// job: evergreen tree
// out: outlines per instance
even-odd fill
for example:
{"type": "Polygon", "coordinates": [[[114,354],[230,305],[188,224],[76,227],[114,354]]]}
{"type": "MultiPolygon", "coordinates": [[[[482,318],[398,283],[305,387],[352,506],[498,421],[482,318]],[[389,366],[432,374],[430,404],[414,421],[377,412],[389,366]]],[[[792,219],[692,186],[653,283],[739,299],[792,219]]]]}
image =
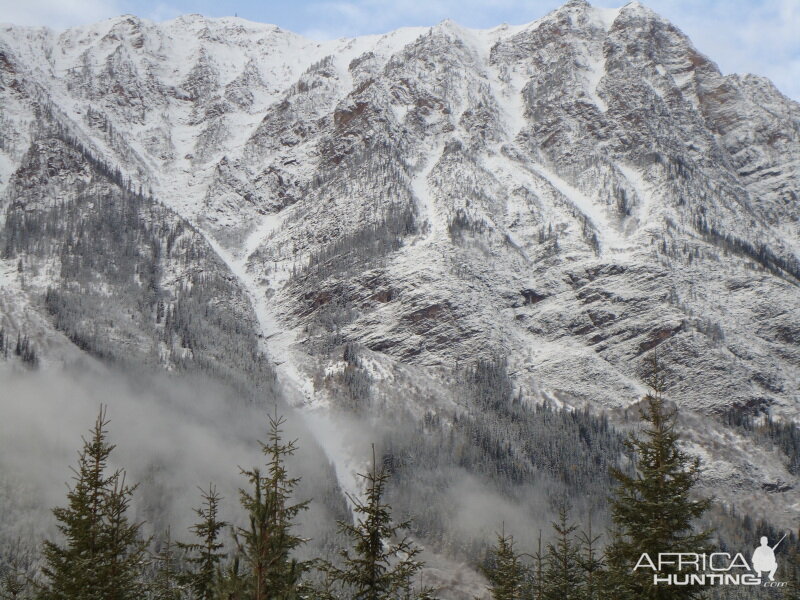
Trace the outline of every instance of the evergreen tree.
{"type": "Polygon", "coordinates": [[[601,578],[605,563],[602,554],[598,549],[598,545],[602,536],[593,534],[591,515],[589,516],[588,529],[580,532],[577,539],[579,546],[579,563],[582,573],[582,577],[583,581],[581,595],[582,600],[601,600],[601,578]]]}
{"type": "Polygon", "coordinates": [[[145,550],[148,543],[140,538],[140,524],[131,523],[126,515],[135,486],[126,485],[124,471],[107,472],[108,458],[115,447],[107,442],[107,424],[105,409],[101,407],[89,440],[85,439],[74,474],[75,485],[67,493],[68,505],[52,510],[65,540],[63,545],[47,540],[43,548],[44,565],[41,571],[47,580],[39,592],[40,600],[138,600],[145,594],[141,579],[145,563],[145,550]]]}
{"type": "Polygon", "coordinates": [[[582,578],[579,551],[573,535],[578,526],[569,523],[569,506],[563,502],[558,511],[558,520],[552,524],[555,534],[555,542],[548,544],[545,565],[543,586],[543,599],[548,600],[580,600],[582,592],[582,578]]]}
{"type": "Polygon", "coordinates": [[[34,569],[33,551],[23,546],[22,540],[18,539],[14,545],[5,549],[3,553],[6,564],[0,564],[0,600],[20,600],[30,597],[29,591],[32,587],[31,583],[34,569]]]}
{"type": "Polygon", "coordinates": [[[150,600],[181,600],[185,597],[184,588],[181,583],[181,575],[175,551],[175,545],[171,540],[169,529],[155,558],[156,571],[152,579],[148,596],[150,600]]]}
{"type": "Polygon", "coordinates": [[[24,577],[15,569],[11,568],[7,568],[0,578],[0,599],[5,600],[19,600],[23,598],[27,587],[27,583],[24,577]]]}
{"type": "Polygon", "coordinates": [[[543,600],[544,596],[544,563],[546,556],[543,551],[542,540],[542,532],[540,528],[538,538],[537,549],[533,556],[534,564],[533,584],[532,595],[533,600],[543,600]]]}
{"type": "Polygon", "coordinates": [[[235,555],[224,568],[219,570],[215,585],[213,598],[221,600],[242,600],[249,599],[248,592],[249,579],[241,568],[240,558],[235,555]]]}
{"type": "Polygon", "coordinates": [[[267,456],[267,473],[262,475],[258,468],[243,472],[250,484],[251,491],[240,490],[240,502],[249,515],[249,527],[237,529],[237,543],[247,578],[248,598],[255,600],[294,600],[302,592],[301,577],[312,565],[306,561],[299,561],[291,555],[301,545],[307,541],[291,532],[295,520],[300,513],[308,509],[309,501],[293,503],[292,496],[300,479],[289,477],[285,463],[286,459],[296,451],[296,441],[283,443],[281,427],[286,421],[276,413],[274,417],[269,416],[270,430],[268,444],[261,443],[263,453],[267,456]]]}
{"type": "Polygon", "coordinates": [[[186,560],[190,567],[187,572],[182,575],[181,580],[189,587],[195,600],[213,600],[220,563],[225,555],[222,551],[224,545],[219,540],[220,532],[227,526],[226,522],[219,520],[218,514],[221,498],[213,484],[209,484],[208,490],[201,490],[203,502],[200,508],[195,508],[194,511],[200,521],[194,525],[190,529],[200,541],[199,543],[179,543],[178,546],[188,554],[186,560]]]}
{"type": "Polygon", "coordinates": [[[530,570],[522,561],[522,555],[515,551],[513,535],[505,535],[504,529],[501,533],[497,534],[497,544],[491,549],[490,564],[482,569],[490,583],[490,591],[494,600],[520,600],[529,597],[531,575],[530,570]]]}
{"type": "Polygon", "coordinates": [[[141,524],[129,522],[127,515],[132,495],[137,486],[127,486],[125,472],[119,470],[113,480],[113,487],[105,499],[104,514],[104,527],[100,530],[99,543],[107,561],[107,567],[102,570],[102,582],[105,593],[103,597],[116,600],[126,600],[130,598],[140,598],[143,590],[142,574],[148,563],[146,553],[148,542],[141,539],[140,534],[141,524]]]}
{"type": "MultiPolygon", "coordinates": [[[[373,461],[372,472],[358,475],[366,481],[366,497],[364,501],[348,495],[358,519],[354,524],[340,521],[340,532],[353,541],[352,549],[343,549],[340,554],[342,566],[338,567],[329,562],[322,563],[322,568],[332,581],[344,589],[348,600],[394,600],[411,596],[411,581],[424,565],[417,557],[420,551],[406,536],[399,537],[401,530],[408,529],[410,521],[392,524],[391,507],[383,501],[389,476],[384,466],[377,470],[373,447],[373,461]]],[[[431,590],[423,590],[417,593],[417,598],[430,598],[431,590]]]]}
{"type": "MultiPolygon", "coordinates": [[[[781,579],[788,582],[783,591],[782,598],[789,599],[795,599],[800,598],[800,552],[795,544],[788,553],[783,562],[781,569],[781,579]]],[[[797,536],[800,537],[800,531],[797,536]]]]}
{"type": "Polygon", "coordinates": [[[647,382],[651,390],[643,400],[641,417],[645,425],[641,435],[631,435],[625,444],[635,459],[636,472],[632,475],[616,468],[611,471],[617,483],[611,499],[611,514],[613,525],[610,543],[606,550],[608,571],[605,583],[606,594],[620,600],[662,600],[699,598],[702,592],[695,587],[653,585],[653,571],[649,569],[632,570],[644,552],[656,559],[660,552],[703,552],[708,541],[709,531],[694,532],[693,524],[709,508],[710,500],[692,498],[692,492],[700,473],[700,460],[691,457],[679,447],[679,437],[675,429],[677,410],[667,406],[663,397],[665,378],[655,355],[650,362],[651,374],[647,382]]]}

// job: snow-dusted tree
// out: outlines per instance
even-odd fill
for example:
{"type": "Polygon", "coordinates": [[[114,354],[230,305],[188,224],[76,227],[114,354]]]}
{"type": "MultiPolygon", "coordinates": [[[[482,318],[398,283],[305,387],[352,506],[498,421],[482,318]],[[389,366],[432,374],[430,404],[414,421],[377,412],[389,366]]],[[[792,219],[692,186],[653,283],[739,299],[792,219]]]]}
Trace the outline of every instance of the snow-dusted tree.
{"type": "Polygon", "coordinates": [[[263,474],[256,468],[243,472],[250,485],[249,490],[240,490],[240,500],[249,517],[249,527],[237,529],[237,543],[246,582],[247,598],[251,600],[291,600],[300,597],[302,575],[312,567],[309,562],[297,560],[293,555],[294,551],[307,541],[292,532],[298,514],[308,509],[309,501],[294,502],[293,495],[299,479],[288,476],[285,460],[297,450],[296,441],[284,442],[282,428],[285,418],[277,416],[277,410],[275,416],[269,416],[270,431],[268,443],[261,443],[263,453],[267,456],[267,471],[263,474]]]}
{"type": "Polygon", "coordinates": [[[545,600],[580,600],[582,592],[582,574],[580,564],[579,548],[574,538],[574,533],[578,527],[569,522],[569,508],[565,501],[558,508],[558,520],[552,523],[555,534],[554,542],[548,544],[545,565],[543,585],[543,596],[545,600]]]}
{"type": "Polygon", "coordinates": [[[532,600],[543,600],[544,596],[544,564],[546,556],[545,552],[543,551],[542,538],[542,532],[540,528],[537,542],[537,549],[533,556],[534,563],[533,572],[533,579],[532,600]]]}
{"type": "Polygon", "coordinates": [[[40,600],[138,600],[145,594],[142,577],[146,561],[146,542],[140,536],[140,524],[130,522],[126,515],[135,486],[126,485],[124,471],[119,470],[108,473],[108,459],[115,446],[108,444],[106,410],[101,408],[89,439],[84,441],[74,473],[74,484],[67,494],[68,505],[53,510],[65,542],[45,541],[43,549],[44,565],[42,570],[45,580],[39,593],[40,600]]]}
{"type": "Polygon", "coordinates": [[[689,599],[699,597],[703,591],[690,586],[653,586],[652,571],[631,572],[643,553],[653,556],[666,552],[703,552],[708,540],[709,531],[695,531],[694,524],[710,506],[710,500],[694,498],[693,489],[700,476],[700,460],[690,456],[680,448],[676,426],[677,410],[667,406],[663,397],[665,379],[663,371],[655,355],[650,361],[651,374],[647,382],[651,391],[644,397],[641,417],[645,426],[640,435],[632,435],[626,443],[635,460],[636,473],[631,474],[615,468],[612,472],[617,482],[611,502],[612,538],[606,550],[608,569],[605,594],[621,600],[672,599],[689,599]]]}
{"type": "Polygon", "coordinates": [[[604,557],[599,545],[602,536],[593,534],[592,521],[590,514],[587,529],[580,532],[577,537],[580,552],[579,561],[582,573],[582,600],[600,600],[602,591],[601,584],[601,578],[605,564],[604,557]]]}
{"type": "Polygon", "coordinates": [[[149,584],[148,600],[181,600],[186,597],[185,588],[181,583],[179,557],[176,553],[176,544],[172,543],[170,531],[168,530],[165,537],[162,541],[154,558],[155,571],[149,584]]]}
{"type": "Polygon", "coordinates": [[[191,589],[194,600],[212,600],[217,584],[220,563],[224,557],[223,548],[223,543],[219,541],[220,532],[228,525],[225,521],[220,520],[218,515],[221,498],[213,484],[209,484],[208,490],[201,490],[203,501],[201,507],[193,510],[199,519],[190,529],[200,541],[195,543],[181,543],[177,545],[187,553],[188,571],[182,575],[181,579],[191,589]]]}
{"type": "Polygon", "coordinates": [[[490,583],[490,589],[493,600],[521,600],[529,597],[530,585],[532,574],[530,568],[525,565],[520,554],[515,550],[513,536],[505,534],[504,530],[497,534],[497,543],[491,550],[489,564],[482,569],[490,583]]]}
{"type": "Polygon", "coordinates": [[[390,600],[410,598],[431,598],[431,590],[423,590],[412,596],[412,581],[424,565],[417,557],[421,550],[405,535],[400,532],[409,528],[410,522],[392,523],[391,507],[385,503],[384,496],[389,475],[383,465],[377,469],[373,446],[373,463],[371,472],[359,475],[366,481],[365,500],[349,496],[357,516],[356,523],[340,522],[340,532],[352,541],[352,548],[340,551],[341,567],[328,562],[323,563],[323,570],[346,592],[344,597],[354,600],[390,600]]]}
{"type": "Polygon", "coordinates": [[[0,562],[0,600],[22,600],[31,597],[30,593],[35,572],[35,552],[21,539],[17,539],[15,543],[2,549],[2,562],[0,562]]]}
{"type": "Polygon", "coordinates": [[[0,577],[0,599],[5,600],[19,600],[23,598],[28,585],[24,575],[20,574],[16,569],[9,567],[0,577]]]}

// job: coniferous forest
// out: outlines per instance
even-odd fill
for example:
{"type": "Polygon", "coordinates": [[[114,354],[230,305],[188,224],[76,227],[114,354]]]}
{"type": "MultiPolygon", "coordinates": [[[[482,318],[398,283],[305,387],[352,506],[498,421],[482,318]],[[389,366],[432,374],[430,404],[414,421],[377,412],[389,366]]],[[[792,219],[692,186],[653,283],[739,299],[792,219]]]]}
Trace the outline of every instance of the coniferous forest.
{"type": "MultiPolygon", "coordinates": [[[[405,448],[391,438],[379,449],[373,444],[369,468],[359,475],[360,492],[348,494],[332,541],[323,547],[297,532],[315,498],[302,496],[301,480],[289,466],[302,441],[286,438],[286,417],[265,409],[260,465],[240,469],[238,497],[222,497],[214,483],[198,484],[195,505],[184,508],[194,522],[184,531],[175,531],[167,524],[157,532],[132,516],[131,506],[139,487],[114,460],[115,445],[109,434],[110,415],[103,405],[82,441],[63,502],[52,510],[58,533],[33,546],[28,543],[3,548],[0,596],[5,599],[151,599],[246,600],[288,599],[391,600],[439,598],[440,589],[425,580],[426,552],[419,539],[449,539],[445,518],[425,511],[436,502],[433,496],[416,505],[422,518],[406,513],[414,509],[402,492],[404,474],[416,460],[408,449],[421,441],[412,435],[405,448]],[[236,516],[230,522],[222,519],[221,507],[234,504],[236,516]],[[322,554],[312,555],[302,550],[309,545],[322,554]]],[[[714,545],[731,552],[761,535],[776,536],[768,524],[711,509],[711,500],[695,493],[702,463],[681,449],[676,408],[663,398],[664,377],[654,360],[649,393],[641,400],[640,427],[621,440],[625,460],[606,465],[609,496],[598,502],[600,521],[582,520],[567,493],[553,499],[555,517],[549,527],[536,531],[532,547],[520,542],[531,538],[499,521],[491,538],[473,541],[463,554],[486,579],[475,592],[497,600],[538,600],[746,598],[720,588],[697,586],[664,588],[653,585],[651,571],[631,572],[643,553],[706,551],[714,545]]],[[[759,590],[771,598],[795,598],[800,588],[800,542],[793,532],[784,541],[781,589],[759,590]]],[[[530,417],[519,411],[511,421],[539,420],[552,426],[568,415],[542,407],[530,417]]],[[[473,392],[488,402],[490,375],[478,376],[482,369],[497,376],[496,364],[476,367],[469,376],[484,381],[473,392]]],[[[492,439],[480,437],[478,427],[472,434],[477,452],[492,439]]],[[[511,486],[520,473],[490,474],[511,486]]],[[[476,464],[477,472],[489,477],[488,465],[476,464]]],[[[681,574],[675,566],[663,568],[661,573],[681,574]]],[[[467,452],[458,461],[477,460],[467,452]]],[[[454,484],[442,479],[441,487],[454,484]]]]}
{"type": "MultiPolygon", "coordinates": [[[[800,106],[764,77],[723,73],[677,26],[637,1],[612,9],[573,0],[531,22],[476,30],[453,21],[356,38],[314,40],[262,22],[188,14],[166,22],[126,15],[63,30],[0,25],[0,600],[735,600],[800,598],[800,177],[800,106]]],[[[350,8],[324,1],[319,13],[350,8]]]]}
{"type": "MultiPolygon", "coordinates": [[[[2,598],[176,598],[196,599],[339,598],[437,598],[443,583],[426,575],[426,557],[435,552],[458,558],[484,578],[471,583],[475,592],[497,599],[736,598],[735,591],[681,588],[672,596],[629,573],[642,552],[690,551],[694,548],[747,548],[762,534],[781,537],[770,524],[713,504],[696,490],[701,466],[681,449],[674,406],[663,401],[664,381],[653,369],[640,414],[628,420],[630,434],[588,408],[567,410],[551,402],[533,403],[515,388],[505,356],[491,356],[455,365],[453,387],[461,405],[451,413],[428,410],[420,417],[407,409],[374,401],[368,352],[341,332],[359,313],[357,302],[344,295],[315,310],[308,333],[315,352],[340,359],[343,369],[319,378],[343,414],[367,421],[378,411],[394,426],[376,428],[373,460],[353,491],[340,490],[332,466],[323,464],[310,479],[291,472],[291,458],[304,440],[285,440],[282,418],[268,409],[280,397],[273,366],[260,349],[241,289],[228,277],[199,233],[100,161],[57,126],[43,143],[59,149],[60,159],[90,174],[69,200],[31,206],[9,204],[1,237],[3,257],[16,262],[18,276],[35,278],[48,268],[56,272],[41,301],[55,328],[92,357],[135,373],[162,366],[180,375],[222,382],[265,413],[263,464],[242,469],[239,496],[222,496],[214,483],[198,481],[196,504],[181,509],[195,524],[177,531],[155,505],[133,515],[132,504],[155,502],[125,471],[115,466],[106,410],[102,408],[74,464],[65,501],[52,509],[58,530],[48,539],[4,539],[0,555],[2,598]],[[478,497],[483,489],[492,489],[514,509],[487,516],[480,507],[452,509],[464,498],[478,497]],[[316,536],[306,538],[297,530],[311,514],[316,536]]],[[[402,247],[402,237],[418,231],[413,212],[392,206],[375,225],[322,251],[292,277],[309,280],[351,267],[353,260],[373,261],[402,247]]],[[[760,446],[778,449],[797,473],[799,445],[795,426],[765,418],[749,407],[734,407],[718,416],[720,422],[760,446]]],[[[28,331],[0,326],[0,355],[35,371],[40,358],[28,331]]],[[[792,531],[783,542],[783,579],[790,587],[762,592],[791,598],[797,589],[798,536],[792,531]]],[[[458,239],[481,232],[461,212],[448,229],[458,239]]],[[[703,334],[722,341],[721,329],[705,323],[703,334]]],[[[28,162],[43,160],[33,147],[28,162]]],[[[525,303],[541,300],[531,291],[525,303]]],[[[320,455],[314,440],[306,444],[320,455]]]]}

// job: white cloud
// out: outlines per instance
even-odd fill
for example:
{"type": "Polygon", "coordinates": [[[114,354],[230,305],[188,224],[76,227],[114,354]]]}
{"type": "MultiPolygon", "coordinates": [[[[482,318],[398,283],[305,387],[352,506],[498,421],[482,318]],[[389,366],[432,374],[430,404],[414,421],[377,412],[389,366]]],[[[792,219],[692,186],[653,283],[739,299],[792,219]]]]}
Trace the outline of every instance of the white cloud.
{"type": "Polygon", "coordinates": [[[62,29],[72,26],[91,23],[123,13],[120,2],[116,0],[0,0],[0,18],[2,22],[24,25],[48,26],[55,29],[62,29]]]}

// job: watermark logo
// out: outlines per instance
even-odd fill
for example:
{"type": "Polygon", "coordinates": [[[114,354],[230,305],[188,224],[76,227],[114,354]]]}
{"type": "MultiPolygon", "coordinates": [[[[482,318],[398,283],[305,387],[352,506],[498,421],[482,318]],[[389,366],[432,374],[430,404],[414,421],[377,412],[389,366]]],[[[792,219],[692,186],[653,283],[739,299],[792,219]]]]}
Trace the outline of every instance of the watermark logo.
{"type": "Polygon", "coordinates": [[[770,546],[767,536],[761,537],[759,546],[755,548],[750,562],[742,553],[731,554],[727,552],[703,553],[663,553],[653,556],[647,553],[642,554],[634,567],[633,572],[652,570],[654,585],[680,586],[735,585],[774,587],[786,587],[786,582],[775,581],[775,576],[779,566],[776,557],[775,552],[786,536],[785,534],[774,546],[770,546]]]}
{"type": "Polygon", "coordinates": [[[753,554],[752,559],[753,570],[760,574],[764,572],[768,572],[769,581],[774,581],[774,576],[778,567],[775,555],[775,550],[785,537],[785,535],[774,547],[770,547],[766,536],[761,537],[760,542],[760,546],[756,548],[753,554]]]}

